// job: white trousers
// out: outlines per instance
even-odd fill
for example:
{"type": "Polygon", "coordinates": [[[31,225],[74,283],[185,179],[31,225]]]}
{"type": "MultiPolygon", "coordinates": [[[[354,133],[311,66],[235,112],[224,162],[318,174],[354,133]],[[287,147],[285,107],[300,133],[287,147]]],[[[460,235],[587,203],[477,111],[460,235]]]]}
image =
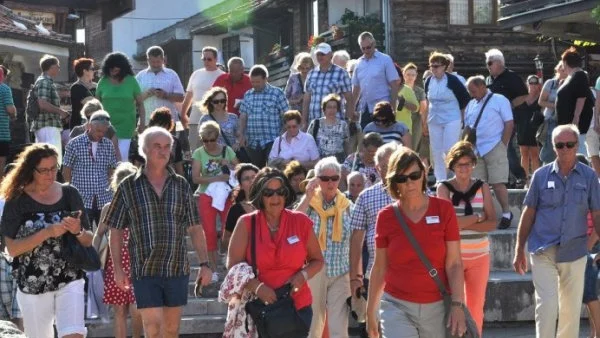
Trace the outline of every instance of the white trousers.
{"type": "Polygon", "coordinates": [[[325,317],[327,316],[329,335],[332,338],[348,338],[348,331],[349,309],[345,300],[351,295],[350,290],[350,282],[348,273],[335,277],[328,277],[326,273],[326,267],[324,266],[319,273],[315,275],[308,281],[311,291],[313,299],[312,307],[313,315],[309,334],[308,338],[321,338],[325,325],[325,317]]]}
{"type": "Polygon", "coordinates": [[[58,163],[62,165],[62,140],[61,129],[54,127],[44,127],[35,131],[36,143],[47,143],[52,145],[56,147],[58,152],[58,163]]]}
{"type": "Polygon", "coordinates": [[[129,152],[131,141],[131,139],[118,139],[119,150],[121,155],[121,161],[124,162],[128,162],[129,160],[129,152]]]}
{"type": "Polygon", "coordinates": [[[457,120],[444,124],[440,124],[433,122],[428,122],[431,152],[431,157],[433,161],[434,173],[437,182],[439,182],[447,179],[447,171],[445,161],[445,157],[450,148],[459,140],[461,129],[461,120],[457,120]]]}

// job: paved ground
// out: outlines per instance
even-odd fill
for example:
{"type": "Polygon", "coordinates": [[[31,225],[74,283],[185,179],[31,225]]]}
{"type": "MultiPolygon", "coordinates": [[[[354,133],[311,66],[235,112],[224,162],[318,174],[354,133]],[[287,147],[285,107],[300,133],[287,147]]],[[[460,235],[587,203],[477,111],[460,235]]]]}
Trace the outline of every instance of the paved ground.
{"type": "MultiPolygon", "coordinates": [[[[535,338],[535,322],[512,322],[510,323],[503,323],[488,325],[484,325],[483,337],[488,338],[504,338],[508,337],[513,338],[535,338]]],[[[588,337],[589,327],[587,320],[581,320],[579,338],[584,338],[588,337]]]]}

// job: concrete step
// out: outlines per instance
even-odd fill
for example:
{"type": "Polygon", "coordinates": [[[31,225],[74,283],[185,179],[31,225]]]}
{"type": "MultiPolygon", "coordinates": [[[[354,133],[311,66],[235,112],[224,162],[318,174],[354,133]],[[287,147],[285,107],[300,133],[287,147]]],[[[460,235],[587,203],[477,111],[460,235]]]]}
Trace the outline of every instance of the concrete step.
{"type": "MultiPolygon", "coordinates": [[[[189,335],[195,337],[204,337],[207,335],[219,334],[223,332],[226,316],[227,315],[195,315],[193,316],[183,316],[181,320],[179,334],[182,335],[189,335]]],[[[104,323],[99,320],[88,320],[86,324],[88,331],[87,337],[114,337],[113,328],[112,323],[104,323]]],[[[128,334],[131,335],[131,327],[129,319],[128,322],[128,334]]]]}

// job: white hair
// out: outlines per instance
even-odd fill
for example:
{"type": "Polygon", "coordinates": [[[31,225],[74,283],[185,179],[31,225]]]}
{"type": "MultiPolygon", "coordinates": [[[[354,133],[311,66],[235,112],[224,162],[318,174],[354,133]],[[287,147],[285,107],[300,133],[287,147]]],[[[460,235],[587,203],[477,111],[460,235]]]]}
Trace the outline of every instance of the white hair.
{"type": "Polygon", "coordinates": [[[454,63],[454,59],[453,55],[448,53],[449,54],[444,54],[444,56],[448,59],[450,63],[454,63]]]}
{"type": "Polygon", "coordinates": [[[320,176],[324,171],[328,169],[332,169],[336,171],[337,175],[341,173],[341,166],[337,160],[335,156],[330,156],[322,159],[317,162],[314,168],[315,172],[315,176],[320,176]]]}
{"type": "MultiPolygon", "coordinates": [[[[301,64],[304,59],[307,58],[312,58],[311,54],[307,52],[301,52],[296,55],[290,68],[290,72],[293,73],[299,73],[298,68],[301,64]]],[[[314,65],[314,61],[313,59],[313,63],[314,65]]]]}
{"type": "Polygon", "coordinates": [[[228,60],[227,64],[227,68],[230,69],[232,64],[235,63],[237,63],[240,64],[244,69],[245,65],[244,60],[240,57],[232,57],[228,60]]]}
{"type": "Polygon", "coordinates": [[[146,145],[150,143],[153,138],[160,135],[168,137],[170,141],[170,144],[173,144],[173,137],[169,131],[162,127],[155,126],[145,129],[144,132],[139,136],[138,143],[138,153],[147,161],[146,145]]]}
{"type": "Polygon", "coordinates": [[[358,44],[360,45],[361,42],[366,39],[370,39],[371,41],[375,42],[375,39],[371,32],[365,31],[358,36],[358,44]]]}
{"type": "Polygon", "coordinates": [[[375,154],[375,158],[374,159],[376,166],[379,166],[379,164],[384,158],[384,157],[388,156],[398,150],[403,146],[395,142],[391,142],[383,145],[378,148],[375,154]]]}
{"type": "Polygon", "coordinates": [[[503,67],[505,65],[505,61],[503,53],[498,49],[494,49],[496,48],[488,50],[485,54],[487,62],[488,61],[499,61],[503,67]]]}
{"type": "Polygon", "coordinates": [[[109,126],[111,125],[110,120],[110,116],[107,112],[103,110],[100,110],[95,112],[91,115],[89,120],[89,124],[95,126],[109,126]]]}
{"type": "Polygon", "coordinates": [[[350,183],[353,179],[357,178],[361,179],[363,184],[365,184],[366,180],[366,179],[365,175],[360,172],[356,171],[354,171],[347,175],[347,184],[350,185],[350,183]]]}
{"type": "Polygon", "coordinates": [[[346,69],[348,73],[354,72],[355,69],[357,64],[358,64],[358,60],[356,59],[352,59],[347,62],[346,67],[348,69],[346,69]]]}
{"type": "Polygon", "coordinates": [[[467,87],[471,85],[472,83],[479,86],[484,85],[485,87],[485,77],[482,75],[476,75],[469,77],[466,81],[466,85],[467,87]]]}
{"type": "Polygon", "coordinates": [[[332,60],[333,59],[337,58],[341,58],[346,62],[350,60],[350,56],[348,52],[345,50],[338,50],[334,52],[332,60]]]}
{"type": "Polygon", "coordinates": [[[555,143],[555,138],[564,131],[571,131],[578,141],[579,141],[580,132],[577,126],[573,124],[567,124],[565,125],[560,125],[554,128],[554,129],[551,134],[553,146],[555,143]]]}

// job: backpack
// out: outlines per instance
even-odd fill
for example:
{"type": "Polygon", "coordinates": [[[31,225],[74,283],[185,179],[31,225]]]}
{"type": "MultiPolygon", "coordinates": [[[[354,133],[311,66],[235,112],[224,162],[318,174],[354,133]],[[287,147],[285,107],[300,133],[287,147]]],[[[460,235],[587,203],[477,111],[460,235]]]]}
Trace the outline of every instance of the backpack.
{"type": "Polygon", "coordinates": [[[37,119],[39,115],[40,111],[38,100],[37,92],[38,80],[31,87],[27,96],[26,106],[25,111],[25,115],[27,122],[31,122],[37,119]]]}

